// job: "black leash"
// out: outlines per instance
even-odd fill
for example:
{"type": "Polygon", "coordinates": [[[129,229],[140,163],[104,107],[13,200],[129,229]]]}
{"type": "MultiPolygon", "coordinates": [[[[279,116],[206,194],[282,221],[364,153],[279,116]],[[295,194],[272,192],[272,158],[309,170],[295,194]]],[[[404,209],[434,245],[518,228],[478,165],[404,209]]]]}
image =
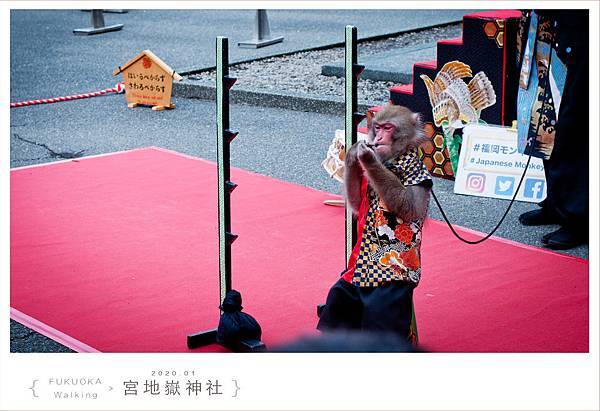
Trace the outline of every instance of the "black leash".
{"type": "MultiPolygon", "coordinates": [[[[460,240],[468,244],[478,244],[483,242],[492,236],[500,226],[504,220],[511,208],[515,200],[525,176],[527,172],[530,161],[532,156],[533,150],[531,150],[523,173],[521,177],[517,187],[514,195],[502,217],[493,230],[488,234],[484,237],[478,240],[474,241],[467,240],[463,238],[457,233],[444,212],[441,205],[434,192],[432,188],[431,192],[433,197],[445,221],[454,235],[460,240]]],[[[525,150],[530,146],[528,144],[525,150]]]]}

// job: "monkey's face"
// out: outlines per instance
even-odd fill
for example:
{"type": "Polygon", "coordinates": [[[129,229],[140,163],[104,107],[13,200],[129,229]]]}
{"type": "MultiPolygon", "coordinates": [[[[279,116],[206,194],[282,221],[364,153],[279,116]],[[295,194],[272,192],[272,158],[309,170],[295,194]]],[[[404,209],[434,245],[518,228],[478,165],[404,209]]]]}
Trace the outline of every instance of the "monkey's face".
{"type": "Polygon", "coordinates": [[[394,141],[394,137],[397,127],[394,123],[388,122],[374,122],[373,127],[372,141],[370,141],[376,154],[381,161],[385,161],[392,157],[393,154],[392,149],[392,145],[394,141]]]}
{"type": "Polygon", "coordinates": [[[368,134],[368,144],[374,151],[379,160],[382,162],[389,160],[400,154],[406,153],[410,148],[418,146],[423,134],[423,129],[421,120],[419,115],[402,106],[389,105],[377,112],[372,121],[368,134]]]}

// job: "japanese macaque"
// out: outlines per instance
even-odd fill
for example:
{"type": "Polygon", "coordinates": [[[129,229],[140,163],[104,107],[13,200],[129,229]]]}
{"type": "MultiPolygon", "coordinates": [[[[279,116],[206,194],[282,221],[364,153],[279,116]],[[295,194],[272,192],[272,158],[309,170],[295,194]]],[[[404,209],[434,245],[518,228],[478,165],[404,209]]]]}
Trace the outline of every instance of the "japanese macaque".
{"type": "Polygon", "coordinates": [[[405,187],[394,173],[385,167],[384,163],[417,148],[425,139],[423,128],[419,115],[402,106],[388,105],[374,116],[368,134],[367,140],[359,142],[352,146],[348,152],[345,161],[344,181],[347,199],[355,214],[359,213],[361,202],[361,183],[363,175],[367,178],[369,185],[376,191],[388,210],[404,221],[408,221],[425,218],[428,208],[430,192],[430,188],[423,185],[410,185],[405,187]]]}

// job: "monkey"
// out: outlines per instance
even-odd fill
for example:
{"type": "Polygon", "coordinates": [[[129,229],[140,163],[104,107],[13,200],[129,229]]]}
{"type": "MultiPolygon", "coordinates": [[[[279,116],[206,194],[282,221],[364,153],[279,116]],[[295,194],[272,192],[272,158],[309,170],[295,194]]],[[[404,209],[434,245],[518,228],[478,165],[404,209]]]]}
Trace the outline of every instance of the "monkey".
{"type": "Polygon", "coordinates": [[[412,300],[413,289],[417,286],[421,276],[420,249],[423,222],[427,215],[432,179],[418,155],[418,147],[425,139],[422,120],[419,115],[404,107],[390,104],[377,112],[370,124],[366,140],[354,144],[347,152],[345,160],[344,181],[346,200],[357,221],[358,238],[347,265],[340,278],[330,289],[317,328],[324,332],[340,329],[395,332],[413,344],[417,342],[412,300]]]}
{"type": "Polygon", "coordinates": [[[370,183],[391,211],[404,220],[410,220],[416,218],[424,218],[427,212],[429,201],[429,188],[419,185],[404,187],[393,173],[382,165],[394,156],[405,153],[410,150],[415,150],[425,139],[423,128],[419,115],[402,106],[389,105],[377,113],[368,132],[367,142],[360,142],[351,147],[346,156],[344,181],[347,199],[355,214],[358,214],[360,203],[360,189],[361,177],[364,170],[370,183]]]}

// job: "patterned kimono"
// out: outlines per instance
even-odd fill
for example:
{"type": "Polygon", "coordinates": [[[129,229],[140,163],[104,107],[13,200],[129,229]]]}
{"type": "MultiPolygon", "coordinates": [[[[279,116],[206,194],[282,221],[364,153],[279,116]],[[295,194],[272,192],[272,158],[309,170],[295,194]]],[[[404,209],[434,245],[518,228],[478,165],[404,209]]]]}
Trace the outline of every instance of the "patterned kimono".
{"type": "MultiPolygon", "coordinates": [[[[421,275],[420,243],[421,243],[423,219],[404,221],[393,214],[375,191],[368,184],[367,179],[363,177],[360,207],[357,228],[360,236],[348,261],[348,268],[343,272],[341,277],[330,289],[317,326],[319,330],[356,329],[379,332],[393,332],[415,345],[418,341],[418,337],[412,297],[414,288],[419,282],[421,275]]],[[[431,188],[432,178],[414,149],[385,163],[385,167],[393,172],[405,187],[421,184],[431,188]]]]}
{"type": "MultiPolygon", "coordinates": [[[[355,246],[349,261],[348,268],[341,276],[347,281],[359,287],[375,287],[391,281],[404,281],[418,284],[421,274],[420,252],[421,236],[423,221],[419,219],[404,221],[391,213],[375,191],[368,184],[367,180],[363,177],[362,190],[362,203],[358,218],[358,229],[361,237],[355,246]]],[[[385,163],[386,168],[392,171],[400,180],[404,186],[418,185],[424,182],[431,183],[431,176],[418,156],[417,150],[415,149],[385,163]]]]}

